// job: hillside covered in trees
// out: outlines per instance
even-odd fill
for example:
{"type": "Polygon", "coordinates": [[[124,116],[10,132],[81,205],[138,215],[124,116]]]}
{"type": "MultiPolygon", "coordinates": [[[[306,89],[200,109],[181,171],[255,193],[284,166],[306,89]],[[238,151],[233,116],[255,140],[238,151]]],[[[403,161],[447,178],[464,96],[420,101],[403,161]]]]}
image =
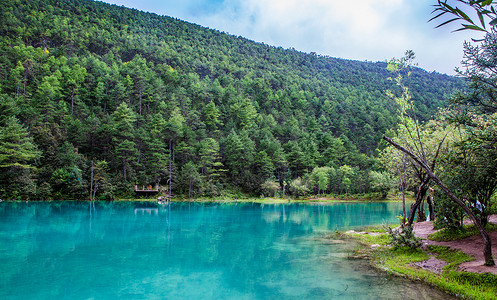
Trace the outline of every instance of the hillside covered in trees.
{"type": "MultiPolygon", "coordinates": [[[[96,187],[96,199],[110,199],[132,195],[134,184],[171,185],[174,194],[216,196],[227,190],[256,194],[276,192],[289,183],[294,193],[307,192],[359,193],[371,191],[369,171],[377,167],[375,155],[383,134],[397,124],[395,101],[386,96],[387,89],[399,93],[384,63],[351,61],[288,50],[254,42],[172,18],[87,0],[13,0],[0,3],[0,197],[10,199],[88,199],[90,186],[96,187]],[[321,182],[319,174],[325,167],[327,182],[321,182]]],[[[431,118],[449,95],[465,86],[461,79],[414,68],[409,84],[421,121],[431,118]]]]}

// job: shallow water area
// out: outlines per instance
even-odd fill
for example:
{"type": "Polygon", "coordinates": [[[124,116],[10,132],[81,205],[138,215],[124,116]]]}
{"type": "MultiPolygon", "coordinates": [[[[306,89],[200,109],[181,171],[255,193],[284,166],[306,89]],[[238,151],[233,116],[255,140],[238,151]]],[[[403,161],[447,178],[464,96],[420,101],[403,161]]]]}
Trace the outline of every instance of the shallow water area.
{"type": "Polygon", "coordinates": [[[324,205],[280,204],[269,205],[245,203],[214,204],[174,203],[167,205],[135,202],[119,203],[96,203],[94,208],[87,202],[52,202],[48,203],[0,203],[0,299],[116,299],[289,299],[398,299],[400,294],[404,299],[447,299],[447,295],[421,284],[387,276],[372,269],[366,261],[347,259],[354,245],[332,241],[326,236],[337,229],[346,230],[362,226],[396,222],[395,216],[401,213],[401,205],[397,203],[340,203],[324,205]]]}

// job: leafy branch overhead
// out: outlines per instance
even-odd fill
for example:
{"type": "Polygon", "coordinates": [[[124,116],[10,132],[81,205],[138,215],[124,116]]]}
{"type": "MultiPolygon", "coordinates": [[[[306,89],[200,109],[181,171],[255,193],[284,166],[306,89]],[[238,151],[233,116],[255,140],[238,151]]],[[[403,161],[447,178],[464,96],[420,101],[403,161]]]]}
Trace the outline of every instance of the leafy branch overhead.
{"type": "Polygon", "coordinates": [[[438,28],[457,21],[461,22],[461,27],[454,31],[473,30],[487,32],[497,25],[497,12],[494,5],[492,5],[493,0],[443,0],[438,0],[438,3],[434,5],[435,8],[431,14],[437,14],[428,21],[430,21],[443,19],[443,17],[449,17],[449,19],[444,21],[435,27],[438,28]],[[460,8],[457,4],[462,5],[460,8]]]}

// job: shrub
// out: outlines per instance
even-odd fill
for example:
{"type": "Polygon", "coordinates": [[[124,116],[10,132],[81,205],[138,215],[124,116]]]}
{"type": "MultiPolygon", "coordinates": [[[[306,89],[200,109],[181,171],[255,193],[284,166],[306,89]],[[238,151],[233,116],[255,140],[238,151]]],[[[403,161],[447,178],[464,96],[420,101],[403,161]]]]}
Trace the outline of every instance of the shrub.
{"type": "Polygon", "coordinates": [[[418,249],[421,245],[421,239],[416,237],[415,237],[412,226],[407,226],[402,223],[399,229],[393,229],[389,227],[385,227],[391,238],[391,242],[390,243],[394,249],[403,248],[418,249]]]}

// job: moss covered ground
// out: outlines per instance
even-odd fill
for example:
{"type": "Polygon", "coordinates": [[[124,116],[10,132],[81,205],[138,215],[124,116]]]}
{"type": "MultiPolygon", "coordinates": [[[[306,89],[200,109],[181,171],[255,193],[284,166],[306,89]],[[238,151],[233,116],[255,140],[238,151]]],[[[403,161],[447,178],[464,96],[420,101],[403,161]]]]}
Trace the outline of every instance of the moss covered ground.
{"type": "Polygon", "coordinates": [[[421,280],[448,293],[462,298],[477,299],[497,299],[497,275],[486,273],[472,273],[459,271],[458,264],[472,260],[473,258],[460,251],[453,250],[447,247],[430,245],[421,249],[415,249],[401,248],[395,249],[389,246],[390,240],[390,236],[381,228],[377,227],[372,229],[365,229],[359,233],[355,232],[337,233],[337,236],[346,239],[354,239],[359,241],[361,245],[351,257],[359,257],[369,259],[372,265],[388,273],[408,278],[414,280],[421,280]],[[441,272],[436,272],[435,270],[423,269],[414,264],[425,261],[434,257],[447,263],[441,272]]]}

